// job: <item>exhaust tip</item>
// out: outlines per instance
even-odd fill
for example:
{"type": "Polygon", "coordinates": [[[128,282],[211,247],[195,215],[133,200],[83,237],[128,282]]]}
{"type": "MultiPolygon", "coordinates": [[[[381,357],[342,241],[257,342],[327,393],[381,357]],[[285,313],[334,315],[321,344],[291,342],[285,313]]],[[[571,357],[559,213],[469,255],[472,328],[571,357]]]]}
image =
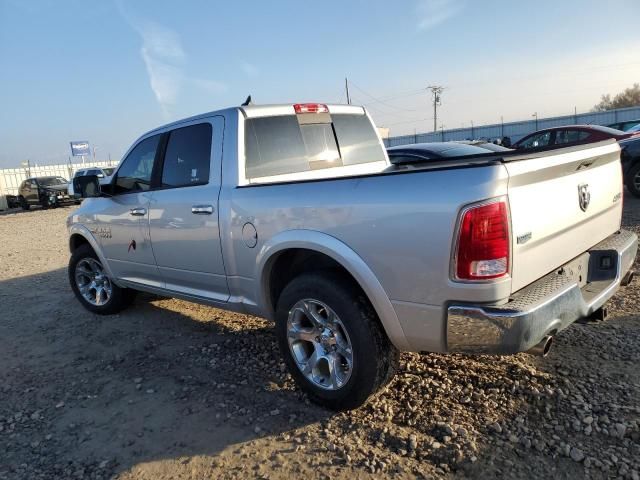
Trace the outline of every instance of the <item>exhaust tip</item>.
{"type": "Polygon", "coordinates": [[[625,287],[629,285],[632,281],[635,276],[635,271],[631,270],[623,278],[621,282],[621,286],[625,287]]]}
{"type": "Polygon", "coordinates": [[[549,353],[551,349],[553,342],[553,337],[549,335],[542,338],[544,339],[525,353],[533,355],[542,357],[546,357],[549,353]]]}

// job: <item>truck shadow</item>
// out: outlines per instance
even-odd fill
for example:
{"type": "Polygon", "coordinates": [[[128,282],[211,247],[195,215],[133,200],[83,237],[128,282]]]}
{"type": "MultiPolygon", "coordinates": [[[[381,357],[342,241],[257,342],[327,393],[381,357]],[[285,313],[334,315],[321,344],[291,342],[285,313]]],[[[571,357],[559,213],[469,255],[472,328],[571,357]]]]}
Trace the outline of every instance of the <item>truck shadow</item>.
{"type": "Polygon", "coordinates": [[[168,458],[214,455],[234,445],[296,429],[328,418],[332,413],[308,403],[285,372],[270,325],[264,320],[170,299],[140,294],[132,307],[117,315],[102,317],[91,314],[82,308],[70,292],[65,269],[0,282],[0,301],[2,308],[0,327],[0,351],[4,351],[8,361],[0,363],[1,388],[0,417],[20,412],[11,432],[33,438],[37,444],[23,446],[15,443],[5,449],[0,464],[0,475],[6,469],[17,474],[17,466],[36,455],[50,460],[51,465],[42,465],[45,476],[65,476],[66,468],[96,468],[102,461],[104,471],[122,472],[139,463],[168,458]],[[62,470],[50,470],[56,463],[62,470]]]}
{"type": "MultiPolygon", "coordinates": [[[[456,471],[468,478],[526,477],[548,475],[550,466],[567,479],[584,474],[581,465],[559,455],[560,441],[553,443],[554,422],[575,416],[571,396],[559,395],[559,386],[566,390],[567,361],[575,378],[588,374],[589,365],[596,364],[603,340],[612,343],[603,350],[615,351],[615,325],[572,327],[561,334],[560,344],[545,361],[522,355],[507,357],[404,354],[399,373],[387,391],[356,412],[336,414],[309,403],[285,372],[269,321],[175,300],[140,294],[132,307],[117,315],[102,317],[87,313],[71,294],[64,268],[54,271],[0,281],[0,351],[6,353],[0,365],[0,478],[107,478],[111,476],[164,478],[198,471],[198,476],[254,477],[261,466],[274,475],[272,455],[294,456],[298,448],[307,447],[305,461],[314,462],[312,471],[338,474],[341,467],[348,462],[350,471],[368,476],[374,458],[383,458],[390,469],[402,468],[413,477],[444,466],[441,475],[456,471]],[[585,350],[593,352],[592,363],[580,363],[585,350]],[[415,453],[410,446],[412,434],[420,444],[415,453]]],[[[607,382],[620,382],[612,369],[591,394],[607,396],[607,382]]],[[[572,432],[566,442],[590,440],[581,433],[572,432]]],[[[633,365],[622,351],[614,366],[633,365]]]]}

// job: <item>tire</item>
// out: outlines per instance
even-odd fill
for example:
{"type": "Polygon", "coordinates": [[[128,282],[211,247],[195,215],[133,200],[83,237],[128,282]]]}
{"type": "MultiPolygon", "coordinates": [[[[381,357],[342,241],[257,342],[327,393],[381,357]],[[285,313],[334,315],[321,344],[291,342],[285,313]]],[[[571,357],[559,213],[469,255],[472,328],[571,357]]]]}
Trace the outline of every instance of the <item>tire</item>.
{"type": "Polygon", "coordinates": [[[629,170],[628,176],[626,181],[626,185],[631,194],[636,197],[640,198],[640,160],[629,170]]]}
{"type": "Polygon", "coordinates": [[[83,244],[73,252],[68,265],[68,274],[71,287],[76,297],[85,308],[93,313],[104,315],[117,313],[130,305],[135,295],[135,290],[121,288],[114,284],[106,275],[99,259],[89,244],[83,244]],[[89,296],[94,298],[93,303],[86,298],[84,292],[89,296]],[[89,288],[81,290],[81,283],[89,288]],[[98,288],[91,288],[92,281],[98,288]],[[85,276],[81,272],[86,272],[85,276]],[[99,294],[100,287],[102,290],[99,294]]]}
{"type": "Polygon", "coordinates": [[[288,370],[300,388],[316,403],[333,410],[347,410],[359,407],[371,397],[381,391],[392,378],[399,364],[399,352],[388,339],[375,312],[362,291],[353,283],[340,274],[331,272],[304,274],[294,279],[284,288],[277,302],[276,315],[276,333],[280,349],[288,370]],[[308,319],[321,317],[326,323],[333,313],[338,319],[333,321],[333,331],[316,336],[321,330],[308,319]],[[303,374],[303,369],[313,363],[313,351],[322,355],[315,365],[319,368],[309,369],[303,374]],[[334,365],[335,379],[327,371],[329,364],[334,365]],[[313,310],[317,315],[306,315],[313,310]],[[297,337],[304,334],[304,340],[297,337]],[[329,358],[338,359],[330,362],[329,358]]]}
{"type": "Polygon", "coordinates": [[[24,197],[20,196],[19,199],[19,203],[21,208],[26,211],[30,210],[30,205],[26,200],[24,197]]]}

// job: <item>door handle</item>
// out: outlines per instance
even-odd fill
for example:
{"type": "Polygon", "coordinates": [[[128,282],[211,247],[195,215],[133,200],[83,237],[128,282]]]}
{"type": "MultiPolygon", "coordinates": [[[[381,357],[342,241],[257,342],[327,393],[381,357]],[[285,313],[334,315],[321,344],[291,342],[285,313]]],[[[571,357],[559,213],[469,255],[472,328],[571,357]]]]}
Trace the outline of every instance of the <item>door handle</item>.
{"type": "Polygon", "coordinates": [[[130,209],[130,215],[135,216],[142,216],[146,215],[146,211],[147,212],[145,208],[132,208],[134,209],[130,209]]]}
{"type": "Polygon", "coordinates": [[[212,205],[193,205],[191,210],[193,214],[202,214],[209,215],[213,213],[214,209],[212,205]]]}

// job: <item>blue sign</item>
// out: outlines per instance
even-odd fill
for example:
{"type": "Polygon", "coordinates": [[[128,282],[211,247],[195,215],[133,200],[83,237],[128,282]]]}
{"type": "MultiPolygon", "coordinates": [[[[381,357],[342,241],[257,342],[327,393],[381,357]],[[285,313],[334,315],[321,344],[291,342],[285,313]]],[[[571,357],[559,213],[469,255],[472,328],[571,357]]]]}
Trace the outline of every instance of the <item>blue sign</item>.
{"type": "Polygon", "coordinates": [[[71,141],[70,144],[71,148],[72,156],[90,156],[90,149],[88,141],[71,141]]]}

